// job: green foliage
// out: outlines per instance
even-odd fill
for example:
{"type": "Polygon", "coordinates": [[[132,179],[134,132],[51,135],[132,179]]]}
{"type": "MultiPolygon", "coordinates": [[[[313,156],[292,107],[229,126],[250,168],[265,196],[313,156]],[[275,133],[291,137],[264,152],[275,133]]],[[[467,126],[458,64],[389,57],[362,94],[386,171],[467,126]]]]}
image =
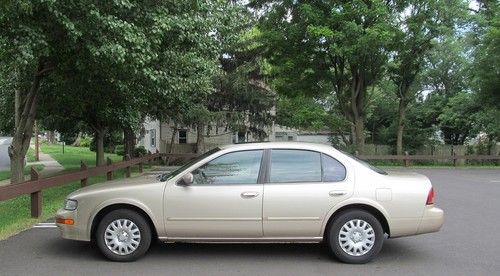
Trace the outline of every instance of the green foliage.
{"type": "Polygon", "coordinates": [[[134,148],[134,157],[143,156],[149,153],[147,151],[143,146],[141,146],[134,148]]]}
{"type": "Polygon", "coordinates": [[[124,146],[125,145],[116,145],[114,151],[114,153],[118,155],[123,156],[125,155],[124,146]]]}
{"type": "Polygon", "coordinates": [[[443,131],[444,139],[447,144],[464,144],[467,138],[478,133],[474,133],[474,121],[471,119],[480,108],[474,100],[473,95],[463,92],[457,94],[449,99],[447,105],[442,109],[442,113],[438,117],[440,127],[443,131]]]}
{"type": "Polygon", "coordinates": [[[89,148],[92,142],[92,138],[91,138],[87,136],[83,136],[78,139],[71,145],[78,147],[84,147],[89,148]]]}
{"type": "MultiPolygon", "coordinates": [[[[111,131],[106,133],[104,137],[104,152],[109,153],[115,153],[115,147],[123,143],[122,135],[120,132],[116,131],[111,131]]],[[[92,138],[91,142],[89,146],[90,151],[96,152],[96,143],[95,138],[92,138]]]]}

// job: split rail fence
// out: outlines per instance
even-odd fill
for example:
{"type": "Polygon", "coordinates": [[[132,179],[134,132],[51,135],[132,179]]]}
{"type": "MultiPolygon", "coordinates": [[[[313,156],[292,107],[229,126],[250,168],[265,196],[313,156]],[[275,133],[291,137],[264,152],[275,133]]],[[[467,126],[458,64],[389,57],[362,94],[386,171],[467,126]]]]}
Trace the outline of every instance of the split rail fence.
{"type": "Polygon", "coordinates": [[[31,210],[31,217],[38,218],[42,215],[42,190],[49,188],[64,185],[76,181],[80,181],[81,187],[87,186],[89,177],[101,175],[106,175],[106,181],[113,180],[113,173],[124,168],[125,177],[131,177],[131,166],[138,166],[138,171],[142,174],[144,164],[152,165],[152,163],[171,158],[193,158],[197,154],[162,154],[157,152],[153,154],[149,154],[136,158],[131,159],[128,155],[124,157],[124,161],[113,163],[108,157],[106,166],[88,167],[82,160],[80,170],[76,171],[48,177],[41,177],[38,171],[32,167],[31,170],[31,179],[27,181],[0,187],[0,201],[12,199],[26,194],[30,194],[31,210]]]}

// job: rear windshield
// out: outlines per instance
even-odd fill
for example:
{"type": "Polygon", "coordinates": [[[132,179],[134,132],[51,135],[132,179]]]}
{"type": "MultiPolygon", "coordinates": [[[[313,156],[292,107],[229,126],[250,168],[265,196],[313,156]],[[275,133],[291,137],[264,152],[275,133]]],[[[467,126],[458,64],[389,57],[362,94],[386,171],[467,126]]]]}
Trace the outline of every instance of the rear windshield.
{"type": "Polygon", "coordinates": [[[343,151],[341,152],[350,157],[367,168],[371,169],[371,170],[383,175],[387,175],[387,172],[375,166],[374,166],[363,160],[362,160],[355,156],[350,154],[343,151]]]}

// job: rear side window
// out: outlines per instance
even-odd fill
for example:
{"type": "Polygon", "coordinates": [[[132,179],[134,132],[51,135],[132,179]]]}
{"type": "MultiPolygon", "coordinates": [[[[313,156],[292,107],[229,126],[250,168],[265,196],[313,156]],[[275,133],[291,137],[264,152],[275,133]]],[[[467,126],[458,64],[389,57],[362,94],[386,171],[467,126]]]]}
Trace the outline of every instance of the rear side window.
{"type": "Polygon", "coordinates": [[[322,177],[321,162],[321,154],[317,152],[302,150],[281,150],[272,150],[271,159],[271,165],[270,182],[273,183],[307,182],[321,182],[322,177]]]}
{"type": "Polygon", "coordinates": [[[346,170],[344,166],[337,160],[327,155],[323,154],[322,155],[323,177],[323,181],[326,182],[338,182],[344,180],[346,176],[346,170]]]}

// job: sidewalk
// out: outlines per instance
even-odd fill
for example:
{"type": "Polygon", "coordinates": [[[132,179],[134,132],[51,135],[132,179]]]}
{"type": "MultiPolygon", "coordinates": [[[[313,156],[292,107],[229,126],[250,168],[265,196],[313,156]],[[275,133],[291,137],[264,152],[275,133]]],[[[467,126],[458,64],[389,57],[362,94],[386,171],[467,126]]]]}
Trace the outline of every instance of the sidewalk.
{"type": "MultiPolygon", "coordinates": [[[[27,161],[26,166],[37,165],[44,165],[44,167],[42,171],[40,171],[40,176],[45,177],[52,176],[64,170],[64,167],[49,155],[41,152],[39,152],[39,160],[41,161],[33,162],[28,162],[27,161]]],[[[10,179],[7,179],[5,180],[0,181],[0,186],[10,185],[10,179]]],[[[24,178],[27,180],[29,179],[29,174],[28,176],[24,178]]],[[[30,146],[33,147],[33,145],[30,146]]]]}

